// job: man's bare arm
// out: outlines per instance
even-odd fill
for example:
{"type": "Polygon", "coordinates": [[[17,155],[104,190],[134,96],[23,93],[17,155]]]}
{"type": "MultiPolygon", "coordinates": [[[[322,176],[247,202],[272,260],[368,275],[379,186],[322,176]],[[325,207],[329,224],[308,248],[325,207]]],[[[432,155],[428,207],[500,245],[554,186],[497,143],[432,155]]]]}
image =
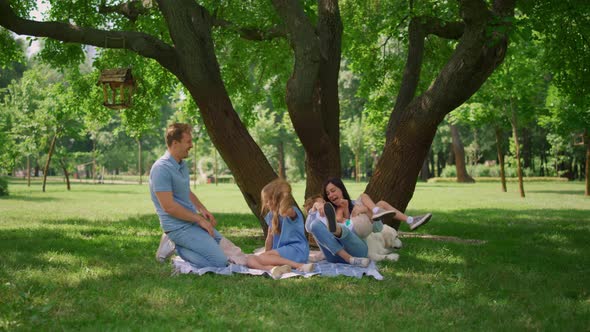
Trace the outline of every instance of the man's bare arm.
{"type": "Polygon", "coordinates": [[[195,223],[207,231],[208,231],[211,236],[214,236],[213,231],[213,225],[209,222],[202,216],[187,209],[181,205],[176,202],[173,198],[172,192],[156,192],[155,194],[163,210],[167,213],[174,217],[187,222],[191,223],[195,223]]]}

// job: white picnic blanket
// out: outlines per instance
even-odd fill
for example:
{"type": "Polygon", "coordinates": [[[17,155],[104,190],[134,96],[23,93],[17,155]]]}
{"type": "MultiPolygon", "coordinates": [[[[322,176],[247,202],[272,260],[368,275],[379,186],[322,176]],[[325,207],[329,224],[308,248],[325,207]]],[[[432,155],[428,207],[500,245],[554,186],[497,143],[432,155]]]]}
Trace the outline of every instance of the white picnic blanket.
{"type": "MultiPolygon", "coordinates": [[[[383,276],[379,272],[374,261],[371,261],[370,265],[365,268],[346,264],[334,263],[330,263],[325,260],[318,261],[313,272],[307,273],[301,272],[294,270],[290,273],[283,274],[279,279],[283,279],[300,276],[306,278],[317,275],[331,277],[342,275],[352,277],[360,278],[365,275],[373,277],[378,280],[383,280],[383,276]]],[[[177,256],[172,259],[172,263],[177,273],[184,274],[191,273],[201,275],[209,272],[222,275],[231,275],[235,273],[254,275],[266,275],[272,278],[268,271],[248,268],[247,266],[235,264],[231,264],[224,268],[210,267],[198,268],[177,256]]]]}

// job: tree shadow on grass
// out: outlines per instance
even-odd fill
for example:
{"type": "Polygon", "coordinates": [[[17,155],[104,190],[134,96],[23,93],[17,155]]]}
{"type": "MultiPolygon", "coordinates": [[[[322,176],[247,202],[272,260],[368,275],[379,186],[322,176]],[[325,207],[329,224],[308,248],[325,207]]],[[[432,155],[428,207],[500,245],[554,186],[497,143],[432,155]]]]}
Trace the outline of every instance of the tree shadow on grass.
{"type": "Polygon", "coordinates": [[[10,196],[6,196],[0,197],[0,200],[11,201],[16,201],[37,202],[50,202],[61,201],[62,199],[54,197],[46,196],[31,196],[19,194],[10,194],[10,196]]]}
{"type": "MultiPolygon", "coordinates": [[[[105,194],[112,195],[123,194],[136,195],[141,192],[137,191],[127,190],[107,190],[93,189],[88,191],[89,192],[99,194],[105,194]]],[[[149,193],[149,189],[146,188],[145,193],[149,193]]],[[[74,188],[73,191],[75,191],[74,188]]]]}
{"type": "MultiPolygon", "coordinates": [[[[87,260],[107,264],[111,262],[116,265],[129,264],[135,259],[148,257],[152,261],[159,243],[159,238],[162,233],[157,216],[152,213],[126,219],[113,221],[89,220],[78,218],[58,220],[45,220],[40,222],[40,226],[13,229],[0,229],[0,250],[7,259],[5,263],[10,264],[16,264],[22,267],[44,267],[52,264],[41,257],[46,253],[69,253],[87,260]]],[[[219,231],[236,244],[249,247],[264,245],[264,239],[256,218],[252,215],[230,214],[218,214],[217,220],[220,224],[219,231]],[[223,224],[229,225],[224,228],[223,224]]]]}
{"type": "Polygon", "coordinates": [[[528,189],[527,191],[526,189],[526,193],[538,193],[551,194],[570,195],[583,196],[584,194],[584,189],[578,190],[550,190],[542,189],[536,190],[532,189],[528,189]]]}
{"type": "MultiPolygon", "coordinates": [[[[37,228],[0,230],[0,250],[5,258],[1,263],[0,280],[19,280],[13,297],[7,295],[8,307],[24,312],[20,319],[30,326],[57,329],[89,328],[116,329],[162,326],[181,328],[234,329],[259,329],[276,327],[278,313],[289,313],[289,317],[310,328],[331,329],[369,328],[406,327],[416,330],[448,326],[452,321],[454,328],[472,330],[480,326],[519,329],[539,329],[563,326],[569,329],[583,326],[588,319],[576,315],[584,312],[574,303],[582,303],[589,292],[583,277],[587,274],[590,228],[588,211],[474,209],[448,213],[434,211],[434,219],[417,233],[487,240],[485,244],[476,246],[417,238],[405,239],[399,263],[378,263],[386,280],[378,282],[372,279],[332,278],[292,279],[277,282],[266,278],[236,275],[229,277],[215,275],[170,277],[171,266],[157,264],[153,258],[161,233],[157,216],[148,214],[117,221],[93,221],[81,219],[52,220],[37,228]],[[354,313],[331,321],[325,318],[338,315],[342,308],[339,302],[354,313]],[[30,292],[36,300],[24,301],[18,293],[30,292]],[[408,313],[417,310],[426,309],[433,314],[415,316],[408,313]],[[79,282],[69,282],[68,275],[82,275],[79,282]],[[521,320],[514,314],[530,316],[532,321],[521,320]],[[276,299],[283,299],[280,310],[276,309],[276,299]],[[567,317],[556,313],[575,312],[567,317]],[[354,308],[372,308],[366,312],[354,308]],[[37,321],[29,320],[35,314],[37,321]]],[[[262,246],[264,242],[257,219],[248,214],[217,214],[220,232],[242,248],[262,246]]]]}

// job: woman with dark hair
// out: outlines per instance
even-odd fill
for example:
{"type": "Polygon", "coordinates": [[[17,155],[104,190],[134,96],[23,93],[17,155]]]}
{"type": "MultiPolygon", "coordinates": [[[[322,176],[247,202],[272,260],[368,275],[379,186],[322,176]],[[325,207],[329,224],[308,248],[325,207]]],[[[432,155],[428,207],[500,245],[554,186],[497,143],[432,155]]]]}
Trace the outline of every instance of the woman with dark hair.
{"type": "Polygon", "coordinates": [[[412,217],[401,212],[385,201],[380,201],[376,203],[366,193],[362,193],[356,201],[352,201],[341,179],[337,178],[332,178],[325,182],[323,196],[325,201],[331,203],[335,209],[335,221],[339,223],[343,223],[348,219],[361,213],[367,213],[373,221],[379,220],[384,216],[389,215],[397,220],[406,222],[412,231],[425,224],[431,219],[432,214],[428,213],[424,215],[412,217]]]}
{"type": "Polygon", "coordinates": [[[327,180],[323,187],[323,205],[318,202],[309,211],[309,229],[324,254],[329,262],[346,263],[367,267],[370,261],[367,257],[368,249],[366,244],[350,227],[344,226],[352,218],[364,213],[368,215],[373,221],[373,230],[379,232],[383,226],[381,220],[383,216],[390,215],[398,220],[407,222],[412,230],[428,222],[432,215],[429,213],[423,216],[413,217],[404,214],[384,201],[380,201],[375,204],[367,194],[363,193],[356,201],[352,201],[346,187],[338,177],[327,180]],[[327,220],[327,227],[321,220],[324,215],[327,220]]]}

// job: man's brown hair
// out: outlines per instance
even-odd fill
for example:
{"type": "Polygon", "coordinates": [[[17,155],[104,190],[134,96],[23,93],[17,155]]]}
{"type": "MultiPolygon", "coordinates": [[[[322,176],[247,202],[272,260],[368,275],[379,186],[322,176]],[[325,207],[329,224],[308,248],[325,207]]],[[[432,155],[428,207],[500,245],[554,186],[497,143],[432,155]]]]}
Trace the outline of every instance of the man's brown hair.
{"type": "Polygon", "coordinates": [[[188,124],[182,123],[172,123],[174,124],[170,124],[167,128],[165,137],[167,146],[169,147],[172,145],[173,141],[176,141],[180,142],[184,133],[191,134],[192,128],[193,127],[188,124]]]}

